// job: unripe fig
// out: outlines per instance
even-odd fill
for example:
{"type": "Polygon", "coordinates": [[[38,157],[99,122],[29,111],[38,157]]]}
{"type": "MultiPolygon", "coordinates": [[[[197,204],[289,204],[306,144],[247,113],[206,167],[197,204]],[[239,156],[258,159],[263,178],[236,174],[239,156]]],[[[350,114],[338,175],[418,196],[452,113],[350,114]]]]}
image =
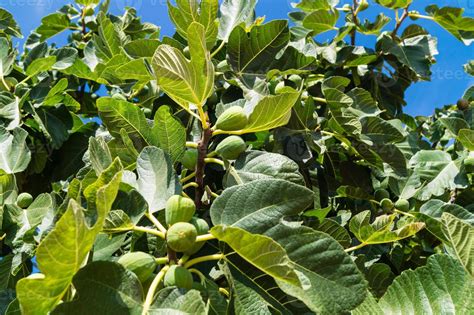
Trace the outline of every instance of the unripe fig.
{"type": "Polygon", "coordinates": [[[189,170],[194,170],[196,167],[198,155],[198,153],[197,149],[190,149],[186,150],[181,160],[182,165],[189,170]]]}
{"type": "Polygon", "coordinates": [[[375,200],[376,200],[380,202],[381,200],[386,198],[390,198],[390,195],[388,191],[384,189],[377,189],[374,194],[375,200]]]}
{"type": "Polygon", "coordinates": [[[32,195],[28,193],[20,193],[22,194],[18,195],[16,203],[17,203],[17,206],[23,209],[28,208],[34,200],[32,195]]]}
{"type": "Polygon", "coordinates": [[[183,51],[184,56],[189,59],[191,58],[190,54],[190,50],[188,45],[187,47],[184,48],[183,51]]]}
{"type": "MultiPolygon", "coordinates": [[[[200,218],[195,218],[195,217],[189,222],[196,228],[197,232],[197,235],[203,235],[208,233],[209,231],[209,227],[208,223],[204,220],[200,218]]],[[[204,246],[205,242],[197,242],[189,249],[183,253],[189,256],[190,256],[196,253],[204,246]]]]}
{"type": "Polygon", "coordinates": [[[242,129],[247,125],[248,119],[242,107],[238,106],[232,106],[224,111],[218,118],[216,122],[216,128],[221,130],[228,131],[233,131],[242,129]]]}
{"type": "Polygon", "coordinates": [[[147,253],[136,251],[138,252],[131,252],[124,255],[119,258],[118,263],[122,265],[127,269],[135,273],[139,280],[143,283],[148,280],[155,270],[156,266],[155,258],[151,255],[147,253]]]}
{"type": "Polygon", "coordinates": [[[369,5],[367,1],[368,0],[361,0],[361,2],[359,4],[359,10],[358,8],[359,12],[366,10],[367,8],[368,10],[369,5]]]}
{"type": "Polygon", "coordinates": [[[237,136],[229,136],[219,143],[215,150],[219,155],[225,159],[229,160],[233,160],[237,159],[239,155],[245,151],[246,147],[245,141],[241,137],[237,136]]]}
{"type": "Polygon", "coordinates": [[[470,105],[468,101],[464,99],[461,99],[457,101],[457,108],[462,111],[464,111],[468,109],[469,109],[470,105]]]}
{"type": "Polygon", "coordinates": [[[86,16],[90,16],[94,15],[94,9],[92,7],[88,6],[85,8],[84,9],[84,15],[86,16]]]}
{"type": "Polygon", "coordinates": [[[410,207],[409,201],[405,199],[398,199],[400,200],[396,201],[395,205],[394,205],[396,209],[406,212],[409,211],[410,207]]]}
{"type": "Polygon", "coordinates": [[[286,84],[282,81],[278,83],[275,88],[275,94],[279,94],[284,92],[285,85],[286,84]]]}
{"type": "Polygon", "coordinates": [[[164,287],[174,286],[188,290],[192,288],[193,284],[193,278],[191,273],[185,268],[181,266],[177,265],[172,265],[166,272],[164,278],[164,287]]]}
{"type": "Polygon", "coordinates": [[[302,78],[298,75],[294,74],[290,76],[289,76],[288,80],[294,83],[294,84],[296,88],[296,89],[300,88],[302,82],[302,78]]]}
{"type": "Polygon", "coordinates": [[[380,203],[381,207],[385,212],[389,212],[390,211],[394,208],[394,204],[393,203],[390,199],[386,198],[383,198],[380,203]]]}
{"type": "Polygon", "coordinates": [[[197,235],[197,230],[192,224],[183,222],[179,222],[172,225],[168,230],[166,235],[167,245],[173,250],[177,252],[184,252],[191,249],[195,243],[197,235]]]}
{"type": "Polygon", "coordinates": [[[178,195],[173,195],[167,200],[165,208],[165,218],[167,226],[171,226],[176,223],[181,222],[189,222],[193,217],[196,210],[195,206],[194,201],[189,198],[178,195]]]}

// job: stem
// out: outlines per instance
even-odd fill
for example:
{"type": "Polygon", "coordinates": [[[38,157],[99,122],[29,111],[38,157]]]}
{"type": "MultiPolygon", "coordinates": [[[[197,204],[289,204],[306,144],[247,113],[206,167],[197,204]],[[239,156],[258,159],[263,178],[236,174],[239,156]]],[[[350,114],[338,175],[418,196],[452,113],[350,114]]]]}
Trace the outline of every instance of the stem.
{"type": "Polygon", "coordinates": [[[167,264],[169,262],[168,257],[159,257],[161,258],[156,258],[155,260],[156,264],[160,265],[167,264]]]}
{"type": "Polygon", "coordinates": [[[206,162],[205,161],[207,153],[209,143],[213,134],[211,129],[203,128],[208,126],[206,121],[205,126],[203,122],[203,127],[202,137],[198,144],[198,156],[195,173],[195,181],[198,185],[195,192],[195,202],[197,210],[202,209],[202,197],[205,191],[204,179],[206,162]]]}
{"type": "Polygon", "coordinates": [[[152,215],[149,211],[145,213],[145,215],[158,229],[160,231],[164,234],[166,234],[167,230],[158,220],[159,219],[155,218],[153,214],[152,215]]]}
{"type": "Polygon", "coordinates": [[[402,215],[414,218],[416,218],[415,216],[409,213],[396,209],[393,210],[395,211],[393,212],[398,213],[402,215]]]}
{"type": "Polygon", "coordinates": [[[0,241],[1,241],[6,237],[6,233],[5,233],[1,236],[0,237],[0,241]]]}
{"type": "Polygon", "coordinates": [[[222,41],[218,48],[213,52],[212,53],[210,56],[212,58],[219,53],[220,49],[221,51],[222,49],[225,45],[226,44],[225,41],[222,41]]]}
{"type": "Polygon", "coordinates": [[[192,268],[188,270],[189,272],[194,273],[200,278],[201,283],[204,283],[206,278],[205,277],[203,273],[202,274],[199,270],[192,268]]]}
{"type": "MultiPolygon", "coordinates": [[[[392,33],[392,38],[395,38],[397,34],[397,33],[405,19],[409,16],[408,5],[404,10],[402,15],[400,19],[397,18],[396,20],[397,20],[395,28],[392,33]]],[[[398,11],[396,11],[397,13],[397,17],[398,15],[398,11]]]]}
{"type": "Polygon", "coordinates": [[[165,233],[148,228],[139,226],[134,226],[132,230],[134,231],[147,233],[150,234],[157,236],[163,239],[165,239],[165,233]]]}
{"type": "MultiPolygon", "coordinates": [[[[358,16],[357,18],[358,12],[358,5],[357,0],[353,0],[353,4],[351,8],[353,19],[353,21],[357,28],[358,24],[359,26],[358,20],[358,16]]],[[[356,28],[355,29],[351,31],[351,45],[354,46],[356,42],[356,28]]]]}
{"type": "Polygon", "coordinates": [[[147,315],[153,301],[156,290],[158,286],[162,280],[166,272],[169,268],[169,266],[164,266],[160,271],[154,279],[151,284],[149,289],[143,306],[142,315],[147,315]]]}
{"type": "Polygon", "coordinates": [[[191,148],[196,148],[196,149],[198,148],[198,144],[194,142],[186,142],[186,147],[191,148]]]}
{"type": "Polygon", "coordinates": [[[225,258],[225,255],[223,254],[213,254],[215,255],[211,255],[199,257],[191,260],[187,262],[184,266],[185,268],[190,269],[188,268],[196,264],[208,261],[220,260],[225,258]]]}
{"type": "Polygon", "coordinates": [[[179,258],[178,265],[182,266],[183,265],[189,260],[190,256],[188,255],[183,255],[180,259],[179,258]]]}
{"type": "Polygon", "coordinates": [[[194,182],[189,182],[191,183],[186,184],[183,186],[182,187],[183,191],[184,190],[190,187],[194,187],[196,188],[200,186],[198,184],[194,182]]]}
{"type": "Polygon", "coordinates": [[[200,235],[196,237],[196,242],[202,242],[212,240],[217,238],[211,234],[203,234],[205,235],[200,235]]]}
{"type": "Polygon", "coordinates": [[[220,286],[219,291],[219,292],[229,298],[230,296],[230,295],[229,291],[224,288],[221,288],[220,286]]]}
{"type": "Polygon", "coordinates": [[[181,183],[184,183],[193,178],[196,176],[196,172],[192,172],[191,174],[185,177],[180,180],[181,183]]]}
{"type": "Polygon", "coordinates": [[[24,84],[25,83],[33,77],[33,76],[30,75],[28,76],[20,82],[17,84],[24,84]]]}
{"type": "Polygon", "coordinates": [[[218,164],[224,167],[225,165],[223,161],[215,158],[205,158],[204,161],[206,163],[213,163],[218,164]]]}
{"type": "Polygon", "coordinates": [[[344,250],[347,253],[353,251],[354,251],[363,247],[367,245],[366,243],[361,243],[361,244],[348,248],[344,250]]]}

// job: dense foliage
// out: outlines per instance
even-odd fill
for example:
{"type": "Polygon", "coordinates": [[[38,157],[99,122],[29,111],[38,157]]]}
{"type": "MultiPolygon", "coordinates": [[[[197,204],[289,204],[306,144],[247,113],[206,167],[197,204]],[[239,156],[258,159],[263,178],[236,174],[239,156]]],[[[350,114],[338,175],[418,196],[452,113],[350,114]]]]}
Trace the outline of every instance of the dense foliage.
{"type": "MultiPolygon", "coordinates": [[[[108,13],[109,1],[78,0],[43,18],[41,24],[26,40],[21,54],[11,41],[22,33],[10,13],[0,8],[0,310],[9,314],[343,314],[467,314],[473,312],[474,136],[474,87],[467,90],[458,103],[437,109],[432,116],[412,117],[403,113],[405,91],[413,82],[430,79],[430,69],[435,60],[437,40],[413,20],[428,18],[469,46],[474,37],[474,19],[464,16],[463,9],[430,5],[424,13],[410,11],[411,0],[354,1],[354,5],[342,5],[336,0],[301,0],[285,20],[266,21],[254,15],[255,0],[191,0],[177,0],[167,6],[177,32],[173,37],[161,37],[158,26],[140,21],[132,7],[118,17],[108,13]],[[392,8],[396,26],[382,13],[374,20],[362,19],[367,5],[392,8]],[[357,46],[359,36],[376,36],[376,47],[357,46]],[[49,39],[67,34],[68,43],[60,48],[49,39]],[[335,33],[332,41],[318,42],[318,35],[327,31],[335,33]]],[[[474,76],[473,61],[464,68],[474,76]]]]}

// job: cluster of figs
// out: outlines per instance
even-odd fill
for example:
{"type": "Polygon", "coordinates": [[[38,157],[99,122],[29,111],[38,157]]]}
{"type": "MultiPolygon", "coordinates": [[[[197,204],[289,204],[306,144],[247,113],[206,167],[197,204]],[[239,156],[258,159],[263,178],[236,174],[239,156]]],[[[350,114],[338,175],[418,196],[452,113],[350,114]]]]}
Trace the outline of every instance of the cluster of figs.
{"type": "MultiPolygon", "coordinates": [[[[205,242],[196,242],[196,236],[208,233],[209,229],[208,223],[204,220],[194,216],[196,209],[194,202],[189,198],[178,195],[174,195],[168,199],[165,209],[165,218],[168,229],[166,235],[166,240],[168,248],[174,251],[190,256],[199,251],[205,242]]],[[[156,260],[152,255],[142,252],[130,252],[120,257],[118,262],[128,269],[136,274],[140,281],[144,284],[149,283],[152,279],[153,274],[156,268],[156,260]]],[[[193,285],[193,279],[192,275],[185,267],[178,265],[171,265],[164,276],[163,283],[165,287],[172,286],[185,289],[191,289],[193,285]]]]}

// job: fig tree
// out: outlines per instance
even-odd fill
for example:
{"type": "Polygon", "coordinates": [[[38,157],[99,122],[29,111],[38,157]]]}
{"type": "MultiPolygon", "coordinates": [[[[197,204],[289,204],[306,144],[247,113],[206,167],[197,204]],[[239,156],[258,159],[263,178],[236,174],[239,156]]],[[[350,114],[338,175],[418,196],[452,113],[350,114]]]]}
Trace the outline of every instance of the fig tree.
{"type": "Polygon", "coordinates": [[[399,200],[395,202],[395,208],[401,211],[407,212],[408,210],[409,212],[410,206],[409,201],[405,199],[399,199],[399,200]]]}
{"type": "MultiPolygon", "coordinates": [[[[202,235],[207,234],[209,230],[209,226],[207,222],[203,219],[194,217],[190,222],[196,229],[197,231],[197,235],[202,235]]],[[[204,246],[205,242],[196,242],[190,249],[184,252],[185,254],[190,256],[196,253],[204,246]]]]}
{"type": "Polygon", "coordinates": [[[394,208],[394,204],[393,203],[390,199],[386,198],[383,198],[380,203],[381,207],[385,212],[389,212],[390,211],[394,208]]]}

